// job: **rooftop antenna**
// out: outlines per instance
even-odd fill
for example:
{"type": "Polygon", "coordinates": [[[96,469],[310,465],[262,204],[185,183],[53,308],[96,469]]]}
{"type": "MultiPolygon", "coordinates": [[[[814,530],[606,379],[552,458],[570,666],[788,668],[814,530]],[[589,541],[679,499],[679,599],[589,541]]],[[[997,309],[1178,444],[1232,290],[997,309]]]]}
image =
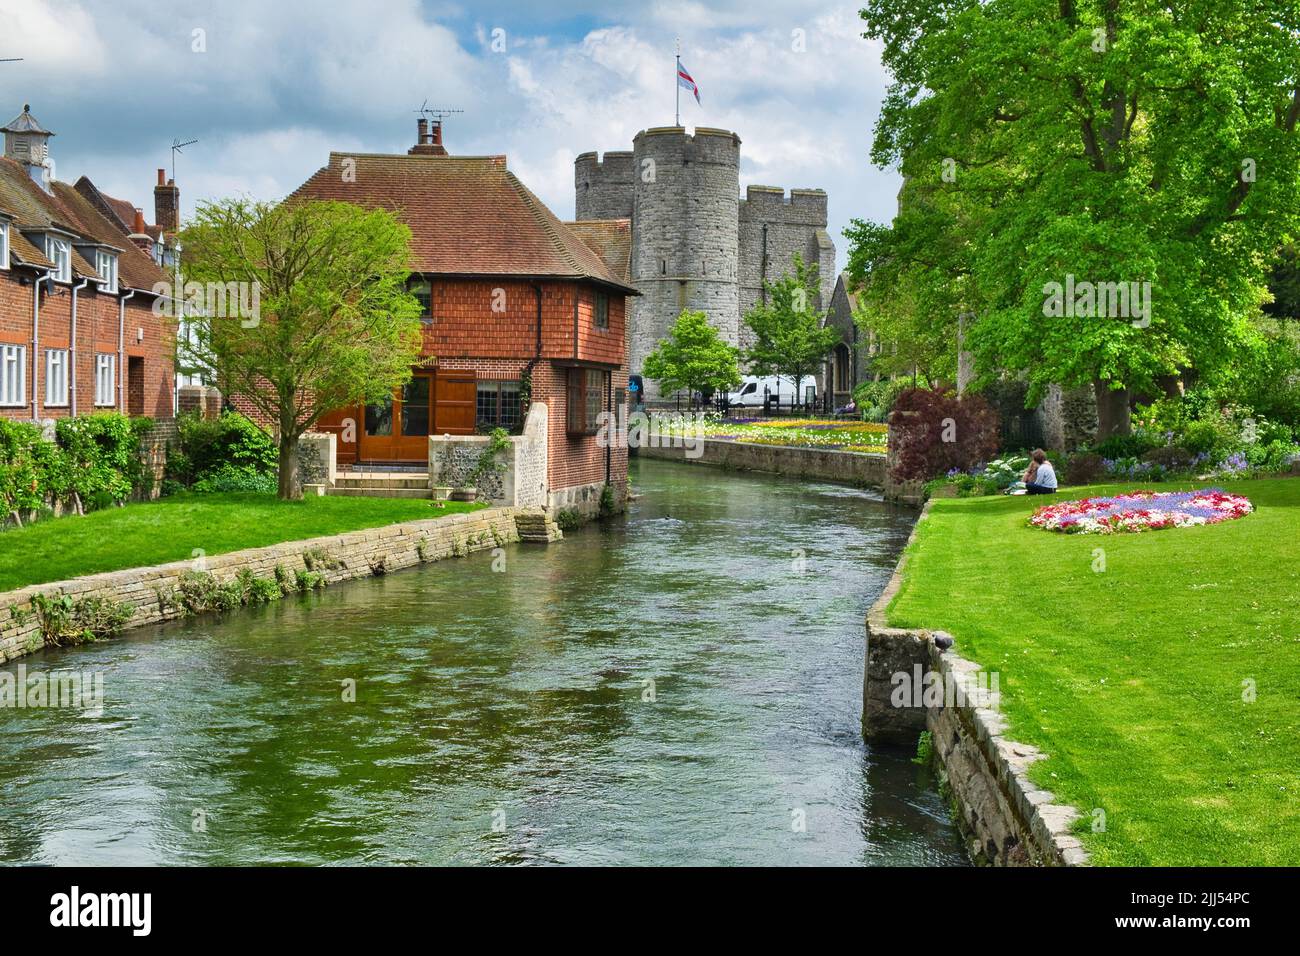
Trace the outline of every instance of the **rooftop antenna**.
{"type": "Polygon", "coordinates": [[[172,155],[172,180],[175,181],[176,154],[183,152],[184,148],[197,143],[198,139],[193,139],[188,141],[182,142],[175,138],[171,147],[172,155]]]}
{"type": "Polygon", "coordinates": [[[24,58],[0,58],[0,62],[21,62],[24,58]]]}
{"type": "Polygon", "coordinates": [[[444,120],[450,115],[463,113],[465,110],[445,107],[429,107],[426,99],[421,107],[416,112],[433,119],[440,127],[444,120]]]}

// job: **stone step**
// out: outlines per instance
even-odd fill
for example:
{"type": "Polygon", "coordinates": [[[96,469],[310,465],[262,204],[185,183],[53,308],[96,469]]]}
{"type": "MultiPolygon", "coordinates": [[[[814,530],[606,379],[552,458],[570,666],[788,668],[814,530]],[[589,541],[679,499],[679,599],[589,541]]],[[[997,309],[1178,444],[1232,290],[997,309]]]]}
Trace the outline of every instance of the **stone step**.
{"type": "Polygon", "coordinates": [[[335,481],[335,488],[388,488],[429,489],[428,475],[423,474],[386,476],[380,475],[352,476],[339,475],[335,481]]]}
{"type": "Polygon", "coordinates": [[[429,488],[386,487],[333,487],[326,490],[327,495],[336,496],[390,498],[429,499],[433,496],[429,488]]]}

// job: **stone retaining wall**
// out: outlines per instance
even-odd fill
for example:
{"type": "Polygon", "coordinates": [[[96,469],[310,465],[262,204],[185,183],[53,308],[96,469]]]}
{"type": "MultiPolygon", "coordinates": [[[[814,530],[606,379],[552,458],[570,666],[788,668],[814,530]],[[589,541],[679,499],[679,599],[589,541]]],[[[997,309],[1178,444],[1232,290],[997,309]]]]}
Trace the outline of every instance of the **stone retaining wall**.
{"type": "MultiPolygon", "coordinates": [[[[864,675],[863,734],[868,742],[915,748],[923,731],[930,732],[932,759],[954,803],[954,814],[975,861],[997,865],[1087,865],[1087,853],[1070,829],[1079,812],[1075,808],[1053,802],[1053,794],[1036,786],[1027,776],[1030,765],[1046,756],[1035,748],[1005,738],[1006,722],[999,710],[998,675],[986,675],[979,666],[955,653],[953,636],[940,631],[889,627],[885,612],[900,587],[908,556],[906,550],[888,585],[868,613],[866,623],[867,654],[864,675]]],[[[916,528],[928,517],[930,505],[926,504],[916,528]]]]}
{"type": "Polygon", "coordinates": [[[322,574],[325,584],[383,573],[519,541],[515,516],[530,513],[511,508],[490,508],[466,514],[403,523],[149,567],[132,569],[31,586],[0,595],[0,664],[35,651],[43,647],[40,620],[31,603],[33,595],[71,595],[74,599],[103,598],[132,605],[133,613],[127,628],[151,624],[182,616],[182,611],[170,598],[183,577],[196,570],[210,573],[220,584],[232,580],[244,568],[261,578],[274,579],[277,567],[291,575],[301,570],[322,574]]]}
{"type": "Polygon", "coordinates": [[[865,487],[885,488],[886,483],[885,456],[826,449],[751,444],[711,439],[692,439],[693,449],[680,445],[669,447],[640,447],[634,451],[640,457],[692,462],[744,471],[764,472],[793,478],[838,481],[865,487]]]}

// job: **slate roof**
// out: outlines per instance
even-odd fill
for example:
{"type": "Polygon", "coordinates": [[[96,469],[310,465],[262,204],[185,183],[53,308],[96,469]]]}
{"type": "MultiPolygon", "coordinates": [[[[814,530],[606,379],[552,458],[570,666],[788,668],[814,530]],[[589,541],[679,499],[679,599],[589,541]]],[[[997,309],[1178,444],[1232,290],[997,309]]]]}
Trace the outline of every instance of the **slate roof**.
{"type": "Polygon", "coordinates": [[[631,285],[631,261],[632,233],[630,219],[613,219],[570,222],[564,224],[602,259],[611,273],[625,283],[631,285]]]}
{"type": "Polygon", "coordinates": [[[507,169],[505,156],[462,157],[458,156],[330,153],[329,164],[318,171],[290,197],[346,201],[367,207],[388,209],[412,229],[413,271],[428,274],[584,279],[608,285],[634,295],[636,291],[623,275],[612,272],[604,259],[559,219],[507,169]]]}
{"type": "MultiPolygon", "coordinates": [[[[22,264],[48,269],[52,265],[41,250],[21,234],[24,229],[52,229],[71,234],[84,243],[107,246],[118,251],[119,285],[149,291],[156,282],[166,281],[166,277],[150,256],[125,239],[119,227],[109,220],[72,186],[56,181],[51,184],[52,193],[47,193],[32,180],[22,165],[10,159],[0,157],[0,210],[12,218],[17,228],[11,230],[11,252],[22,264]]],[[[97,278],[97,273],[93,264],[73,248],[72,267],[75,274],[82,277],[97,278]]]]}

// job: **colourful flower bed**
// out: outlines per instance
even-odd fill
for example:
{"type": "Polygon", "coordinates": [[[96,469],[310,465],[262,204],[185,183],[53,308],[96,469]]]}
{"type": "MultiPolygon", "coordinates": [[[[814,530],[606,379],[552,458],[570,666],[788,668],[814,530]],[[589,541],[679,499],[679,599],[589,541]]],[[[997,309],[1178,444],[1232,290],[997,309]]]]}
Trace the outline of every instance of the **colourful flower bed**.
{"type": "Polygon", "coordinates": [[[1253,511],[1252,503],[1244,496],[1229,494],[1218,488],[1208,488],[1194,491],[1170,492],[1137,491],[1109,497],[1089,498],[1044,506],[1037,509],[1029,519],[1030,526],[1066,533],[1099,533],[1136,532],[1219,523],[1245,516],[1253,511]]]}
{"type": "Polygon", "coordinates": [[[656,426],[665,434],[698,434],[704,437],[753,444],[833,449],[863,453],[884,454],[887,442],[887,425],[849,420],[827,420],[802,418],[740,419],[720,420],[712,416],[705,416],[703,421],[696,417],[664,415],[655,417],[656,426]]]}

